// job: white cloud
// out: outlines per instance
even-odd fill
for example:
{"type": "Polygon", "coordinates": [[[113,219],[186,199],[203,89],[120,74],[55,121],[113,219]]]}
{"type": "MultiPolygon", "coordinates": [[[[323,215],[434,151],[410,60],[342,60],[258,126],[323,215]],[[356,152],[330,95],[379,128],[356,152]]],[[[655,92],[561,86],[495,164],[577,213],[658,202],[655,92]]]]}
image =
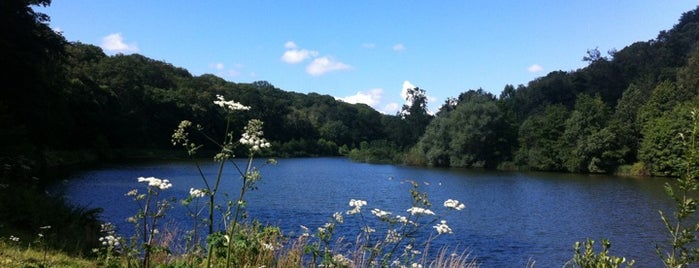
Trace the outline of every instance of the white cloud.
{"type": "Polygon", "coordinates": [[[316,58],[308,65],[306,69],[307,73],[313,76],[319,76],[331,71],[344,70],[351,69],[351,66],[341,62],[335,60],[330,57],[322,57],[316,58]]]}
{"type": "Polygon", "coordinates": [[[318,56],[318,52],[316,51],[309,50],[303,49],[300,50],[296,49],[293,49],[285,51],[281,58],[282,61],[290,64],[294,64],[302,62],[307,59],[318,56]]]}
{"type": "Polygon", "coordinates": [[[215,63],[214,65],[213,63],[213,68],[217,70],[221,70],[225,69],[225,67],[223,63],[215,63]]]}
{"type": "Polygon", "coordinates": [[[135,52],[139,51],[138,47],[135,43],[127,44],[124,42],[123,37],[121,33],[116,33],[105,36],[102,39],[101,47],[105,50],[116,53],[122,53],[135,52]]]}
{"type": "Polygon", "coordinates": [[[379,88],[375,88],[367,91],[362,91],[358,92],[354,95],[342,98],[338,98],[338,99],[348,103],[354,104],[359,103],[363,103],[373,107],[379,103],[382,97],[383,89],[379,88]]]}
{"type": "Polygon", "coordinates": [[[284,46],[287,49],[296,49],[297,47],[296,43],[292,41],[287,41],[284,46]]]}
{"type": "Polygon", "coordinates": [[[397,43],[399,44],[396,44],[391,48],[395,51],[403,51],[407,48],[401,43],[397,43]]]}
{"type": "MultiPolygon", "coordinates": [[[[401,96],[403,100],[406,100],[408,96],[407,91],[408,93],[408,89],[412,89],[416,87],[410,82],[411,81],[405,80],[402,85],[401,96]]],[[[407,101],[406,102],[407,104],[407,101]]]]}
{"type": "Polygon", "coordinates": [[[399,103],[393,102],[392,103],[386,104],[380,112],[387,114],[395,115],[402,107],[399,103]]]}
{"type": "Polygon", "coordinates": [[[543,71],[543,67],[538,64],[534,64],[530,66],[526,69],[531,73],[535,73],[543,71]]]}
{"type": "Polygon", "coordinates": [[[307,59],[318,56],[318,52],[316,51],[304,49],[299,49],[295,42],[291,41],[287,41],[284,46],[287,49],[281,57],[281,60],[286,63],[293,64],[301,63],[307,59]]]}

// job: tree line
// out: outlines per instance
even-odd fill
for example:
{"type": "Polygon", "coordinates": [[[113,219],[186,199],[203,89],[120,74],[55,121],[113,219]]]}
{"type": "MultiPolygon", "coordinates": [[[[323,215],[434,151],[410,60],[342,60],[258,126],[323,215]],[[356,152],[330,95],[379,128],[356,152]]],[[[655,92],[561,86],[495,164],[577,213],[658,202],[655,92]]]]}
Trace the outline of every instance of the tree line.
{"type": "Polygon", "coordinates": [[[425,89],[412,88],[401,111],[394,115],[381,114],[367,105],[345,103],[328,95],[287,92],[266,81],[234,83],[210,74],[195,76],[182,68],[138,54],[108,56],[97,46],[69,41],[48,27],[49,15],[34,12],[31,5],[50,5],[45,1],[7,1],[2,4],[2,26],[6,33],[0,41],[5,86],[0,101],[0,143],[3,161],[14,161],[20,157],[48,166],[94,159],[111,159],[125,155],[173,149],[168,137],[183,118],[210,127],[206,131],[215,136],[225,133],[224,117],[212,102],[217,94],[252,107],[232,121],[240,129],[248,119],[258,118],[265,122],[265,134],[273,144],[270,154],[284,157],[345,155],[360,161],[381,161],[434,166],[500,168],[523,168],[532,170],[595,173],[627,172],[648,175],[672,176],[677,174],[673,168],[682,154],[682,142],[678,135],[688,123],[689,109],[698,105],[699,75],[699,17],[697,9],[685,12],[672,29],[660,32],[654,40],[636,42],[620,50],[611,50],[604,57],[598,49],[590,49],[583,58],[588,66],[572,71],[554,71],[523,85],[506,85],[498,97],[482,89],[464,91],[457,97],[447,99],[435,115],[427,114],[425,89]]]}

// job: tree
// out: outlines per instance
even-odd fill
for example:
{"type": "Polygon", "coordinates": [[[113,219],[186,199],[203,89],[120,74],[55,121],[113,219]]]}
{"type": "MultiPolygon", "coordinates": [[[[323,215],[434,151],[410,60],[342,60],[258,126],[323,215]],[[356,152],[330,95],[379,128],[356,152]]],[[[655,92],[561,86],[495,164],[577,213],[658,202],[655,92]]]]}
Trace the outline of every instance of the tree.
{"type": "Polygon", "coordinates": [[[427,126],[432,119],[432,115],[429,114],[427,106],[427,98],[426,91],[417,87],[407,90],[406,100],[407,104],[404,104],[399,114],[405,123],[403,131],[407,134],[404,141],[399,141],[399,144],[404,145],[414,145],[424,133],[427,126]]]}
{"type": "Polygon", "coordinates": [[[564,144],[561,153],[565,168],[571,172],[610,172],[605,169],[606,165],[600,164],[605,161],[603,154],[607,151],[611,149],[614,138],[612,133],[608,130],[604,129],[609,118],[610,112],[608,107],[599,96],[594,97],[584,94],[578,96],[575,107],[570,116],[565,123],[565,130],[562,136],[564,144]]]}
{"type": "Polygon", "coordinates": [[[437,118],[429,124],[423,137],[412,152],[419,152],[429,165],[438,166],[469,167],[494,167],[509,154],[508,148],[508,141],[504,138],[508,129],[502,113],[496,103],[494,96],[481,90],[471,90],[460,95],[458,103],[453,111],[437,118]]]}
{"type": "Polygon", "coordinates": [[[519,150],[517,151],[515,159],[517,164],[526,166],[534,170],[549,171],[563,171],[564,169],[560,153],[562,149],[562,142],[561,137],[565,130],[565,122],[569,115],[567,109],[561,104],[547,106],[541,113],[533,115],[528,118],[520,125],[519,132],[519,150]]]}

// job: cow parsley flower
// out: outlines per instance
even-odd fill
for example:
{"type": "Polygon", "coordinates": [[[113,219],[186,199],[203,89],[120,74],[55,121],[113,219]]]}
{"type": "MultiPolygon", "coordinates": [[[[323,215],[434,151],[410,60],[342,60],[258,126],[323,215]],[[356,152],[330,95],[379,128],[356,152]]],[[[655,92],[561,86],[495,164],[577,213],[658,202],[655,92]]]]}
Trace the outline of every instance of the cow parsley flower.
{"type": "Polygon", "coordinates": [[[263,122],[258,119],[251,119],[248,123],[244,129],[245,131],[239,141],[242,144],[249,146],[251,151],[254,152],[258,151],[262,149],[271,147],[271,144],[263,137],[263,133],[262,128],[263,122]]]}
{"type": "Polygon", "coordinates": [[[172,187],[172,184],[166,179],[161,179],[153,177],[140,177],[136,180],[139,182],[147,182],[149,187],[160,188],[158,189],[164,190],[172,187]]]}
{"type": "Polygon", "coordinates": [[[213,102],[215,104],[229,111],[244,110],[249,110],[250,108],[249,106],[245,106],[240,103],[236,102],[232,100],[228,101],[221,95],[216,95],[217,100],[213,102]]]}
{"type": "Polygon", "coordinates": [[[411,215],[434,215],[436,214],[432,211],[431,210],[420,207],[413,207],[407,210],[411,215]]]}
{"type": "Polygon", "coordinates": [[[193,198],[200,198],[206,196],[206,192],[200,189],[190,188],[190,196],[193,198]]]}
{"type": "Polygon", "coordinates": [[[393,214],[390,212],[384,211],[377,208],[374,209],[370,212],[377,217],[382,218],[386,218],[387,216],[393,214]]]}
{"type": "Polygon", "coordinates": [[[333,214],[333,218],[334,218],[336,222],[341,223],[345,222],[344,221],[344,219],[341,212],[336,212],[333,214]]]}
{"type": "Polygon", "coordinates": [[[438,234],[442,234],[449,233],[449,234],[453,233],[451,228],[446,224],[446,220],[442,220],[440,223],[432,227],[435,228],[437,230],[438,234]]]}
{"type": "Polygon", "coordinates": [[[451,209],[460,210],[464,209],[465,208],[465,204],[461,203],[457,200],[456,200],[449,199],[444,202],[444,207],[451,209]]]}
{"type": "Polygon", "coordinates": [[[110,247],[117,247],[120,245],[119,241],[119,237],[112,235],[106,235],[108,236],[100,237],[99,240],[103,246],[110,247]]]}
{"type": "Polygon", "coordinates": [[[347,215],[357,214],[361,212],[361,207],[367,205],[367,202],[363,200],[359,200],[351,199],[348,205],[354,208],[346,212],[347,215]]]}

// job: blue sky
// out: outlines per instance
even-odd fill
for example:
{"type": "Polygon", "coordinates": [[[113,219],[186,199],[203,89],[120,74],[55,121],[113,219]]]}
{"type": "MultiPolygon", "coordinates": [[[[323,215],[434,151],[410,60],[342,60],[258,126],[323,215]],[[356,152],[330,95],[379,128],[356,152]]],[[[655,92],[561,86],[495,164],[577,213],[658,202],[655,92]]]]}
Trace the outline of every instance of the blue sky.
{"type": "Polygon", "coordinates": [[[524,84],[551,71],[570,71],[586,66],[581,60],[588,49],[598,48],[602,53],[614,48],[618,50],[637,41],[645,41],[655,38],[660,30],[669,30],[684,12],[696,9],[696,1],[678,0],[561,1],[557,0],[525,1],[383,1],[377,0],[329,1],[212,1],[70,0],[66,1],[54,0],[49,8],[36,8],[51,17],[51,27],[62,32],[68,41],[78,41],[102,47],[108,55],[137,53],[156,60],[161,60],[186,69],[194,75],[209,73],[233,82],[249,82],[265,80],[286,91],[327,94],[346,101],[366,103],[385,113],[394,114],[404,102],[402,92],[405,87],[419,87],[426,90],[433,112],[449,97],[456,97],[465,90],[481,88],[498,95],[506,84],[524,84]]]}

